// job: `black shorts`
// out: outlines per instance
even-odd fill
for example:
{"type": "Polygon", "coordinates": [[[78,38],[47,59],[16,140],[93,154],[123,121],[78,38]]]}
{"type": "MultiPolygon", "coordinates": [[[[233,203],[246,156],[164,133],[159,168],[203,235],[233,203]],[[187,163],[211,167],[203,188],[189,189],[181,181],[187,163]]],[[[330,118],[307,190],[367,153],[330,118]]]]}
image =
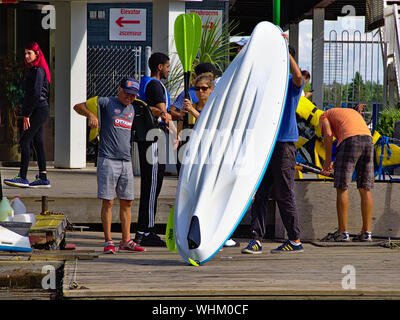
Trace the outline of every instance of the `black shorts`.
{"type": "Polygon", "coordinates": [[[354,168],[356,171],[357,188],[367,189],[369,190],[373,188],[374,178],[374,164],[373,160],[374,150],[371,136],[363,135],[350,137],[342,141],[338,148],[336,158],[334,164],[334,187],[338,189],[348,189],[348,186],[352,179],[354,168]]]}

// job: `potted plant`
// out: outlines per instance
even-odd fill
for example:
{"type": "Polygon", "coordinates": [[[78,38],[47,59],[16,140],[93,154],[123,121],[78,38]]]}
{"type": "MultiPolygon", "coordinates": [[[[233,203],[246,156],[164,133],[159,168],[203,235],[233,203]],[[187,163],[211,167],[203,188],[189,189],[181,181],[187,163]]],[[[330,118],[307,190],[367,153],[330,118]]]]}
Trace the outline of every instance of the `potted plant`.
{"type": "Polygon", "coordinates": [[[0,96],[0,112],[1,120],[0,122],[4,129],[4,140],[6,148],[6,157],[1,160],[14,163],[20,161],[20,154],[18,140],[18,119],[19,109],[23,99],[24,93],[23,83],[25,68],[23,63],[18,63],[15,57],[16,56],[9,55],[0,57],[0,85],[5,94],[0,96]]]}

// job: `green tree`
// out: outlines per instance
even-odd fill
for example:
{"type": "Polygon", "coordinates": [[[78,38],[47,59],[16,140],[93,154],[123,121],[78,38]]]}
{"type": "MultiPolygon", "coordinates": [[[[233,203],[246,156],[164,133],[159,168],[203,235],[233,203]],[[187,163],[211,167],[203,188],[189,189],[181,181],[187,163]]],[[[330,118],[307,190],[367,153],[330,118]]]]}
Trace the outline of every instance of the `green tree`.
{"type": "Polygon", "coordinates": [[[359,101],[363,101],[365,98],[365,91],[366,91],[364,82],[360,73],[356,72],[354,77],[351,82],[349,86],[348,95],[348,101],[352,101],[356,102],[359,101]]]}

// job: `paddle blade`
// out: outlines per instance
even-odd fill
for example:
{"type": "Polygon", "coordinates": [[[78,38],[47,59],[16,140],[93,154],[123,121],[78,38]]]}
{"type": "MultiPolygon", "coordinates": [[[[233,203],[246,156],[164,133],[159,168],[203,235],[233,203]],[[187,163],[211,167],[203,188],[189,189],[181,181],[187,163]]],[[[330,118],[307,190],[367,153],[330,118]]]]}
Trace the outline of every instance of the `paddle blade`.
{"type": "Polygon", "coordinates": [[[191,63],[194,61],[191,61],[194,39],[194,31],[193,20],[190,15],[184,14],[180,14],[176,19],[174,25],[174,35],[177,52],[183,68],[185,73],[186,72],[191,70],[191,63]]]}
{"type": "Polygon", "coordinates": [[[200,47],[202,36],[202,21],[200,17],[197,13],[193,12],[188,15],[193,19],[194,35],[193,44],[192,55],[191,59],[193,64],[194,60],[200,47]]]}
{"type": "Polygon", "coordinates": [[[167,222],[166,231],[166,244],[168,249],[173,252],[177,252],[178,251],[176,245],[174,234],[174,227],[173,229],[174,223],[174,206],[173,206],[170,212],[170,214],[167,222]]]}
{"type": "Polygon", "coordinates": [[[198,267],[200,266],[199,262],[194,260],[190,258],[188,258],[188,262],[189,261],[191,265],[198,267]]]}

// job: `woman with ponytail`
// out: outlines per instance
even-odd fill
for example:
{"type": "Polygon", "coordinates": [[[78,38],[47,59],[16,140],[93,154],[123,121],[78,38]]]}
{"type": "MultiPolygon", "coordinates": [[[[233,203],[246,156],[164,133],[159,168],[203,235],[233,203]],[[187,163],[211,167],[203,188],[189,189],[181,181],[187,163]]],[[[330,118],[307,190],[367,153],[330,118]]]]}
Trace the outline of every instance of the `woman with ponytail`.
{"type": "Polygon", "coordinates": [[[31,42],[25,49],[25,64],[28,69],[27,76],[25,80],[25,93],[21,113],[23,117],[23,132],[20,140],[21,158],[20,170],[16,177],[9,179],[5,179],[4,183],[10,186],[19,187],[46,188],[51,187],[50,182],[47,178],[46,164],[46,160],[43,141],[43,126],[49,115],[49,92],[51,79],[49,69],[44,56],[39,46],[36,42],[31,42]],[[32,143],[36,154],[39,168],[39,173],[34,181],[30,183],[27,179],[27,174],[30,158],[30,147],[32,143]]]}

